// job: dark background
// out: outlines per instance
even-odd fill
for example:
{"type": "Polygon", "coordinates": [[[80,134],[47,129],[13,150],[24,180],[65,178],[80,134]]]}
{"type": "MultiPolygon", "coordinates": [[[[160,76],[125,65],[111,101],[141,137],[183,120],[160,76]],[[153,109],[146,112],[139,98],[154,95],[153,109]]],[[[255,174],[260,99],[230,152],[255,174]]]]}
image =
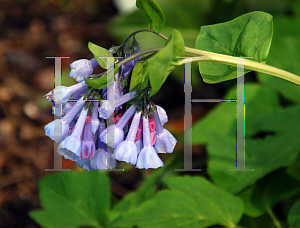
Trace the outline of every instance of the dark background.
{"type": "MultiPolygon", "coordinates": [[[[68,77],[70,69],[69,64],[78,59],[85,58],[93,58],[87,47],[88,40],[106,48],[120,44],[111,37],[108,30],[110,21],[118,12],[113,1],[101,0],[72,0],[68,1],[48,0],[33,1],[29,0],[0,0],[0,7],[0,142],[0,227],[24,228],[39,227],[28,215],[28,211],[40,208],[38,194],[38,182],[42,177],[51,173],[44,170],[53,168],[53,148],[54,144],[44,133],[44,126],[54,118],[51,112],[51,105],[42,97],[54,88],[54,60],[45,58],[52,56],[70,56],[71,58],[62,60],[62,85],[70,85],[76,82],[68,77]]],[[[183,108],[184,100],[183,85],[173,82],[171,78],[164,87],[163,92],[154,99],[167,110],[169,117],[168,129],[178,134],[183,131],[183,108]]],[[[132,190],[137,188],[142,178],[140,171],[126,164],[120,164],[125,166],[127,171],[120,173],[110,172],[111,190],[116,199],[122,197],[132,190]]],[[[70,168],[74,170],[78,167],[72,162],[63,159],[63,168],[70,168]]],[[[204,114],[204,109],[199,112],[204,114]]],[[[166,155],[163,159],[168,159],[166,155]]]]}

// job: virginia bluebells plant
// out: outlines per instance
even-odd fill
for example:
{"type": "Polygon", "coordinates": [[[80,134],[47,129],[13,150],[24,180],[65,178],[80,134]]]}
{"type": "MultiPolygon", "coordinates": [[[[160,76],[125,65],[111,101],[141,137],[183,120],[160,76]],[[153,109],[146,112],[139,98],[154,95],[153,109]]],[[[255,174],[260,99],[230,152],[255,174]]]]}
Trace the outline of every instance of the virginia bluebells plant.
{"type": "MultiPolygon", "coordinates": [[[[74,62],[70,65],[71,69],[70,76],[76,80],[77,84],[69,87],[63,86],[58,86],[44,96],[53,106],[53,113],[59,105],[61,108],[61,119],[56,119],[45,126],[45,134],[59,144],[57,152],[66,158],[76,162],[79,167],[89,170],[108,169],[112,169],[116,167],[116,160],[124,161],[133,165],[140,169],[156,168],[164,166],[162,160],[159,158],[158,153],[172,153],[177,141],[163,126],[168,120],[167,114],[163,108],[154,104],[150,100],[151,87],[148,81],[143,87],[133,88],[131,80],[133,69],[136,63],[145,61],[148,58],[140,56],[126,61],[117,68],[117,72],[114,73],[114,81],[110,83],[109,88],[103,81],[95,86],[91,85],[89,81],[98,81],[103,79],[109,73],[109,69],[100,74],[93,74],[94,68],[99,65],[103,67],[103,62],[95,58],[89,59],[81,59],[74,62]],[[108,94],[114,93],[114,104],[108,103],[108,94]],[[55,127],[61,128],[61,134],[57,134],[55,127]]],[[[128,39],[121,46],[113,47],[108,51],[115,57],[127,58],[141,51],[133,35],[132,40],[128,39]]],[[[95,54],[94,50],[90,49],[95,57],[102,55],[100,53],[95,54]]]]}

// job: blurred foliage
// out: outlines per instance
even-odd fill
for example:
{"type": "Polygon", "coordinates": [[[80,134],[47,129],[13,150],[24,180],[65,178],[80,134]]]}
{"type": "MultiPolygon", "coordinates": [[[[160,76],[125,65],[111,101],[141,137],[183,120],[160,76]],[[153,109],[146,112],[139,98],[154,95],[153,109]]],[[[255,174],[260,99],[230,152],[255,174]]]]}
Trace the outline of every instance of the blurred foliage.
{"type": "MultiPolygon", "coordinates": [[[[139,189],[129,194],[109,209],[107,199],[108,180],[102,172],[87,172],[72,174],[63,173],[50,176],[41,181],[40,195],[45,211],[32,212],[31,216],[46,227],[54,227],[53,221],[63,220],[64,227],[76,227],[84,225],[95,227],[205,227],[216,225],[230,227],[299,227],[300,215],[299,205],[300,196],[299,192],[300,112],[299,87],[277,78],[257,73],[259,81],[245,84],[245,110],[246,114],[245,131],[245,158],[246,168],[255,170],[247,172],[229,172],[228,169],[234,169],[236,162],[236,104],[229,102],[219,104],[202,119],[193,124],[193,145],[206,145],[208,157],[207,164],[200,167],[207,173],[200,173],[203,177],[173,177],[182,173],[173,171],[184,162],[171,157],[165,167],[154,171],[152,175],[144,180],[139,189]],[[61,209],[56,207],[62,203],[64,209],[79,214],[73,221],[66,219],[66,212],[61,212],[64,219],[58,215],[61,209]],[[53,195],[53,199],[62,198],[57,206],[49,197],[53,195]],[[107,213],[100,214],[108,209],[107,213]],[[99,217],[95,217],[97,211],[99,217]],[[89,202],[92,206],[88,207],[89,202]]],[[[264,1],[252,0],[243,1],[233,0],[217,0],[211,1],[193,0],[189,1],[173,0],[157,0],[165,15],[166,25],[161,32],[169,36],[174,28],[180,31],[187,46],[193,47],[201,26],[227,21],[248,12],[262,10],[274,16],[274,35],[267,63],[300,75],[299,61],[300,35],[299,28],[300,3],[296,1],[278,0],[274,1],[268,0],[264,1]]],[[[111,33],[121,42],[132,32],[146,27],[147,23],[141,11],[137,11],[130,14],[117,16],[111,25],[111,33]]],[[[141,33],[136,36],[144,49],[165,45],[165,40],[148,33],[141,33]]],[[[236,86],[228,90],[225,99],[236,99],[236,86]]],[[[182,71],[179,67],[173,75],[178,81],[183,82],[182,71]]],[[[196,81],[193,77],[194,86],[201,86],[199,74],[196,81]]]]}

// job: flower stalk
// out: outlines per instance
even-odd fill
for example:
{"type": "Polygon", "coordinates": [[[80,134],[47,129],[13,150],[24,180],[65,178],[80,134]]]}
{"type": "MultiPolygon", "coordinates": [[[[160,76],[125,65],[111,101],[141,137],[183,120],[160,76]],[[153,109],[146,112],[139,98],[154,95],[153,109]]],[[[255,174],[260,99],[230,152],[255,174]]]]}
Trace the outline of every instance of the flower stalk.
{"type": "MultiPolygon", "coordinates": [[[[244,59],[244,68],[271,75],[285,80],[293,83],[300,86],[300,77],[297,75],[281,69],[265,64],[246,59],[244,59]]],[[[185,47],[185,54],[192,58],[188,61],[194,62],[205,61],[213,61],[225,64],[230,65],[236,66],[238,61],[239,57],[235,57],[227,55],[206,51],[192,48],[188,47],[185,47]]],[[[125,63],[143,55],[155,52],[157,52],[163,48],[159,47],[157,48],[153,48],[141,51],[130,56],[124,59],[117,64],[119,67],[125,63]]],[[[169,38],[160,33],[155,33],[154,31],[150,30],[150,31],[167,40],[169,38]]],[[[177,65],[182,65],[187,61],[184,59],[178,61],[177,65]]]]}

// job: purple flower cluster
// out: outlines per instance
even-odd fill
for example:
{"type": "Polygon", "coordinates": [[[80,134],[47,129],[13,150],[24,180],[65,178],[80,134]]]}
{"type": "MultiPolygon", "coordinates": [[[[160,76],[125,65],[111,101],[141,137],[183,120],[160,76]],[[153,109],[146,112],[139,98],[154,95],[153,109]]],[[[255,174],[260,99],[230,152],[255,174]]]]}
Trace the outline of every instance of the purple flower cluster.
{"type": "MultiPolygon", "coordinates": [[[[100,90],[96,90],[87,86],[84,79],[92,74],[94,69],[98,64],[95,59],[88,60],[84,59],[75,61],[71,65],[70,77],[73,77],[78,83],[70,87],[60,86],[45,95],[45,98],[54,105],[61,105],[61,112],[62,118],[54,120],[45,126],[45,134],[54,141],[59,144],[57,152],[64,157],[73,161],[82,168],[89,170],[108,169],[112,169],[116,167],[116,160],[127,162],[141,169],[155,168],[162,167],[163,163],[157,154],[160,153],[172,153],[177,141],[170,132],[163,128],[164,123],[169,120],[164,109],[158,106],[134,99],[141,95],[138,91],[125,92],[129,89],[121,85],[120,81],[126,77],[140,58],[137,58],[126,63],[119,68],[119,72],[115,75],[116,79],[110,86],[100,90]],[[115,102],[113,108],[108,108],[109,104],[107,97],[108,92],[114,92],[115,98],[115,102]],[[109,126],[107,124],[109,118],[114,118],[114,124],[109,126]],[[128,101],[131,106],[125,111],[128,101]]],[[[140,50],[135,48],[133,53],[140,50]]],[[[124,57],[128,57],[127,53],[124,57]]],[[[146,94],[148,97],[148,90],[146,94]]],[[[145,101],[148,99],[141,99],[145,101]]]]}

